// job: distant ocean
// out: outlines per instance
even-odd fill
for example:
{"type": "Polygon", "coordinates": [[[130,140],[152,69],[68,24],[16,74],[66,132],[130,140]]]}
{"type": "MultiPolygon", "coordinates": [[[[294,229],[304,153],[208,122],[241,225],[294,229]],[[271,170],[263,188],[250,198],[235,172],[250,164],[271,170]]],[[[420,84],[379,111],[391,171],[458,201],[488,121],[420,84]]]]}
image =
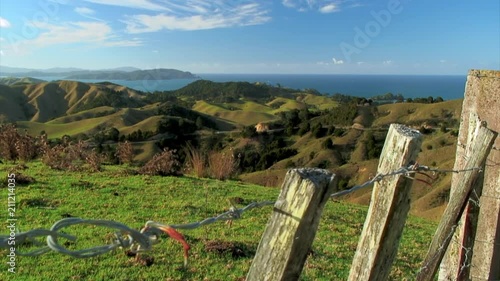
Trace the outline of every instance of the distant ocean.
{"type": "MultiPolygon", "coordinates": [[[[315,89],[323,94],[333,94],[337,93],[368,98],[377,95],[384,94],[390,92],[394,94],[402,94],[405,98],[426,97],[431,96],[435,97],[439,96],[446,100],[463,98],[466,80],[466,76],[452,75],[347,75],[329,74],[321,75],[281,74],[199,74],[199,78],[219,82],[237,81],[258,82],[264,82],[275,86],[279,85],[290,88],[297,89],[315,89]]],[[[114,80],[108,81],[125,86],[141,91],[148,92],[172,90],[178,89],[187,85],[196,80],[190,79],[176,79],[174,80],[140,80],[136,81],[118,80],[114,80]]],[[[54,80],[61,79],[60,77],[37,77],[46,80],[54,80]]],[[[97,80],[79,80],[85,82],[100,82],[97,80]]]]}

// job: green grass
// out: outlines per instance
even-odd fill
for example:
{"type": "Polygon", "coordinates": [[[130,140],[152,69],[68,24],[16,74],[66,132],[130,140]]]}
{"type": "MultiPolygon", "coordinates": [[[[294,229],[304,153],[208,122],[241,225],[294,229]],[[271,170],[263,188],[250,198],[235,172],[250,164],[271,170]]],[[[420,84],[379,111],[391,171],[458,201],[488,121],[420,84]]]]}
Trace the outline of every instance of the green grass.
{"type": "Polygon", "coordinates": [[[273,105],[277,104],[280,106],[271,112],[274,114],[280,113],[278,112],[283,112],[296,109],[300,110],[301,109],[307,108],[307,105],[304,103],[296,101],[298,100],[293,99],[278,97],[272,101],[266,104],[267,105],[273,108],[276,107],[273,105]]]}
{"type": "Polygon", "coordinates": [[[319,96],[315,95],[307,94],[301,101],[309,105],[313,105],[314,106],[319,110],[325,110],[334,108],[339,106],[339,103],[333,100],[327,96],[319,96]]]}
{"type": "MultiPolygon", "coordinates": [[[[37,228],[47,228],[67,214],[88,219],[116,220],[138,230],[146,221],[152,220],[168,224],[175,224],[192,222],[216,215],[228,210],[227,198],[236,197],[243,199],[239,206],[255,201],[276,200],[280,190],[232,181],[225,182],[187,177],[153,177],[137,175],[127,175],[125,167],[105,166],[105,171],[98,173],[66,172],[50,170],[38,162],[28,164],[29,168],[18,172],[32,177],[37,181],[27,185],[18,185],[16,189],[16,207],[17,226],[24,231],[37,228]]],[[[36,257],[17,256],[15,280],[236,280],[246,275],[264,229],[272,211],[271,206],[246,212],[230,227],[223,223],[217,223],[194,230],[181,230],[191,247],[189,265],[183,269],[182,247],[174,240],[163,237],[148,255],[154,258],[154,263],[149,267],[137,264],[120,250],[92,258],[78,259],[52,252],[36,257]],[[244,257],[234,257],[230,254],[220,254],[207,251],[205,247],[207,241],[213,240],[234,243],[242,247],[244,257]]],[[[364,206],[332,201],[327,203],[313,247],[304,267],[300,280],[346,280],[367,210],[364,206]]],[[[391,274],[395,280],[412,279],[419,266],[435,228],[434,223],[410,217],[404,232],[399,253],[391,274]]],[[[112,230],[88,226],[72,226],[63,231],[78,237],[76,244],[69,244],[68,249],[80,249],[106,244],[112,230]]],[[[7,271],[7,264],[3,261],[0,265],[0,280],[8,280],[12,278],[7,271]]],[[[14,165],[1,164],[0,170],[3,180],[14,165]]],[[[7,218],[7,213],[5,209],[0,216],[4,222],[7,218]]],[[[0,254],[4,259],[7,252],[0,249],[0,254]]],[[[7,190],[4,186],[0,191],[7,194],[7,190]]],[[[61,239],[61,244],[68,241],[61,239]]]]}
{"type": "Polygon", "coordinates": [[[387,104],[378,106],[378,111],[381,116],[373,122],[373,126],[379,126],[388,125],[394,123],[401,123],[405,124],[420,123],[431,120],[444,120],[449,119],[443,116],[443,114],[450,114],[452,119],[459,119],[461,111],[463,99],[459,99],[455,100],[451,100],[443,102],[431,104],[409,103],[405,103],[387,104]]]}
{"type": "Polygon", "coordinates": [[[49,138],[60,138],[65,135],[76,135],[80,133],[86,133],[93,129],[97,126],[106,122],[109,117],[104,117],[92,118],[74,122],[61,124],[52,124],[36,122],[28,121],[18,121],[17,124],[18,128],[22,129],[26,129],[30,135],[34,136],[39,135],[41,131],[45,131],[49,138]]]}
{"type": "Polygon", "coordinates": [[[203,101],[197,101],[192,109],[201,113],[208,114],[233,123],[247,126],[250,125],[254,125],[260,122],[267,122],[276,120],[279,118],[272,114],[272,109],[269,107],[258,104],[258,103],[246,101],[241,104],[229,104],[223,105],[213,104],[203,101]],[[232,107],[236,110],[227,110],[224,106],[232,107]]]}
{"type": "Polygon", "coordinates": [[[62,124],[74,122],[80,120],[86,119],[95,118],[96,115],[114,111],[114,108],[109,106],[100,106],[102,107],[97,107],[92,109],[81,111],[77,113],[68,115],[53,119],[53,120],[46,122],[46,124],[62,124]]]}

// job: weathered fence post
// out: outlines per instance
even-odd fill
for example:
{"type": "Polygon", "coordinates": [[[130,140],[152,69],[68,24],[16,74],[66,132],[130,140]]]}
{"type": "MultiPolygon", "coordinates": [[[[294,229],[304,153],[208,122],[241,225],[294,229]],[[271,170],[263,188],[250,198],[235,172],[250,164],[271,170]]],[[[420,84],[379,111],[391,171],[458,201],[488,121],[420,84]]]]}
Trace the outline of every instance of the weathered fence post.
{"type": "Polygon", "coordinates": [[[289,281],[298,280],[308,253],[313,242],[324,206],[332,193],[336,190],[337,182],[335,175],[325,170],[304,168],[289,170],[282,185],[282,190],[274,207],[272,216],[262,237],[255,256],[247,276],[247,281],[289,281]]]}
{"type": "MultiPolygon", "coordinates": [[[[497,138],[494,144],[495,149],[490,152],[484,172],[481,176],[483,183],[474,188],[473,195],[474,203],[469,203],[464,212],[456,234],[449,246],[440,267],[439,280],[454,280],[470,278],[474,280],[500,280],[500,170],[498,164],[500,160],[500,138],[497,138]]],[[[471,156],[467,151],[473,133],[476,127],[476,123],[485,121],[489,129],[496,132],[500,132],[500,71],[482,70],[472,70],[468,73],[465,91],[465,97],[462,107],[460,128],[454,170],[464,169],[466,159],[471,156]]],[[[459,180],[459,174],[454,174],[452,178],[451,198],[455,195],[455,187],[459,180]]]]}
{"type": "MultiPolygon", "coordinates": [[[[391,177],[387,177],[376,183],[373,188],[371,201],[366,219],[353,261],[348,280],[356,281],[363,280],[387,280],[394,259],[396,255],[400,239],[410,206],[410,194],[411,180],[400,174],[391,177]]],[[[410,162],[415,160],[420,150],[422,137],[419,132],[398,124],[392,124],[387,135],[378,167],[378,173],[384,174],[408,166],[410,162]]]]}
{"type": "Polygon", "coordinates": [[[479,125],[475,133],[471,142],[471,147],[470,156],[465,165],[465,170],[474,169],[466,172],[460,173],[456,182],[457,186],[452,187],[455,189],[454,194],[447,206],[437,230],[434,236],[423,264],[422,269],[417,276],[416,281],[433,280],[439,265],[451,240],[456,226],[466,206],[468,199],[479,176],[483,172],[473,168],[484,166],[486,159],[490,152],[497,135],[498,134],[489,130],[481,124],[477,124],[479,125]]]}

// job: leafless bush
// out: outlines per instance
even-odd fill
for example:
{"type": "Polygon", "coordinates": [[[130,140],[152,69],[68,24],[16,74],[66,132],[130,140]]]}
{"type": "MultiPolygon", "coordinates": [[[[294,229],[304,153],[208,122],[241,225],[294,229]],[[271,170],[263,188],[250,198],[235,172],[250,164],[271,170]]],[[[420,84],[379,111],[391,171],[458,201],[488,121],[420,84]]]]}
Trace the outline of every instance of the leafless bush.
{"type": "Polygon", "coordinates": [[[187,145],[185,148],[186,154],[186,161],[189,171],[195,175],[200,178],[207,176],[206,157],[201,151],[195,148],[191,145],[187,145]]]}
{"type": "Polygon", "coordinates": [[[25,131],[24,135],[19,134],[18,130],[14,124],[5,124],[0,126],[0,157],[8,161],[14,161],[18,159],[26,162],[31,160],[37,157],[40,143],[40,138],[35,138],[31,136],[25,131]]]}
{"type": "Polygon", "coordinates": [[[117,147],[117,149],[115,155],[119,160],[121,165],[122,163],[130,164],[133,162],[134,154],[133,148],[131,143],[127,141],[123,142],[125,143],[119,143],[117,147]]]}
{"type": "Polygon", "coordinates": [[[85,158],[86,162],[89,166],[90,171],[94,172],[98,172],[102,170],[102,166],[101,165],[103,161],[103,157],[94,150],[90,151],[92,152],[88,152],[85,158]]]}
{"type": "Polygon", "coordinates": [[[74,160],[71,157],[72,153],[68,153],[69,148],[59,144],[51,147],[47,144],[43,149],[42,162],[46,165],[53,169],[62,170],[70,170],[72,171],[77,170],[81,166],[73,164],[74,160]]]}
{"type": "Polygon", "coordinates": [[[227,151],[217,151],[219,152],[214,151],[209,154],[208,160],[208,164],[211,177],[216,179],[223,180],[231,178],[236,172],[237,162],[231,150],[227,151]]]}
{"type": "Polygon", "coordinates": [[[29,161],[33,159],[37,156],[38,148],[38,144],[37,139],[27,134],[23,136],[19,135],[15,143],[15,148],[19,159],[25,162],[29,161]]]}
{"type": "Polygon", "coordinates": [[[72,143],[68,141],[64,141],[63,144],[58,144],[51,147],[45,137],[42,143],[42,162],[53,169],[75,171],[84,169],[84,163],[88,164],[88,168],[92,171],[101,171],[101,165],[103,161],[103,157],[94,151],[88,151],[88,147],[86,143],[82,141],[76,143],[72,143]]]}
{"type": "Polygon", "coordinates": [[[87,157],[89,152],[88,151],[88,145],[84,142],[81,140],[76,143],[72,143],[68,141],[64,142],[66,143],[67,152],[70,159],[74,161],[77,160],[86,160],[87,157]]]}
{"type": "Polygon", "coordinates": [[[10,161],[15,161],[18,157],[15,145],[19,137],[17,130],[14,124],[4,124],[0,126],[0,157],[5,160],[10,161]]]}
{"type": "Polygon", "coordinates": [[[176,150],[172,150],[165,148],[163,152],[157,154],[142,167],[138,172],[142,174],[167,176],[174,175],[176,176],[181,175],[180,168],[181,168],[176,154],[176,150]]]}

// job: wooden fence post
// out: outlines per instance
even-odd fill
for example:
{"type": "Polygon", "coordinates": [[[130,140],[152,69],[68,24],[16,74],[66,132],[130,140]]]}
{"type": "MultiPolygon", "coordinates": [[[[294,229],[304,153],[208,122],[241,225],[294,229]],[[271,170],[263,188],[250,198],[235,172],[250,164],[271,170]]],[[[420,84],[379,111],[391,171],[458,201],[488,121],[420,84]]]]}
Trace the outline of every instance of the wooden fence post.
{"type": "MultiPolygon", "coordinates": [[[[440,267],[439,280],[456,280],[460,279],[487,280],[500,280],[500,220],[500,170],[498,164],[500,160],[500,138],[497,138],[494,144],[495,149],[490,152],[484,172],[481,176],[483,183],[475,188],[473,192],[475,203],[468,203],[461,220],[457,232],[449,246],[440,267]]],[[[470,145],[471,138],[478,122],[486,121],[489,129],[496,132],[500,132],[500,71],[484,70],[472,70],[468,73],[465,91],[465,97],[462,107],[460,127],[454,170],[464,169],[466,159],[471,156],[467,150],[470,145]]],[[[459,174],[454,174],[452,178],[451,198],[455,195],[455,187],[459,180],[459,174]]]]}
{"type": "MultiPolygon", "coordinates": [[[[401,174],[382,179],[374,185],[368,213],[352,264],[348,280],[356,281],[361,280],[387,280],[394,259],[396,255],[403,229],[410,206],[410,193],[411,181],[401,174]]],[[[408,166],[410,162],[416,159],[421,147],[422,137],[419,132],[398,124],[392,124],[388,132],[378,167],[378,173],[387,173],[408,166]]]]}
{"type": "Polygon", "coordinates": [[[274,207],[272,216],[264,232],[247,276],[247,281],[289,281],[298,280],[316,233],[323,209],[331,194],[336,190],[337,182],[335,175],[325,170],[319,169],[304,168],[289,170],[282,185],[282,190],[274,207]]]}
{"type": "MultiPolygon", "coordinates": [[[[422,265],[422,269],[417,276],[416,281],[428,281],[433,280],[439,265],[452,238],[456,226],[466,206],[467,202],[472,190],[482,171],[476,169],[466,172],[460,173],[457,182],[457,186],[452,187],[455,189],[454,194],[447,206],[437,230],[434,236],[425,259],[422,265]]],[[[497,133],[490,131],[482,124],[480,124],[471,143],[470,157],[465,165],[465,169],[471,169],[477,167],[483,167],[492,147],[493,143],[497,137],[497,133]]]]}

